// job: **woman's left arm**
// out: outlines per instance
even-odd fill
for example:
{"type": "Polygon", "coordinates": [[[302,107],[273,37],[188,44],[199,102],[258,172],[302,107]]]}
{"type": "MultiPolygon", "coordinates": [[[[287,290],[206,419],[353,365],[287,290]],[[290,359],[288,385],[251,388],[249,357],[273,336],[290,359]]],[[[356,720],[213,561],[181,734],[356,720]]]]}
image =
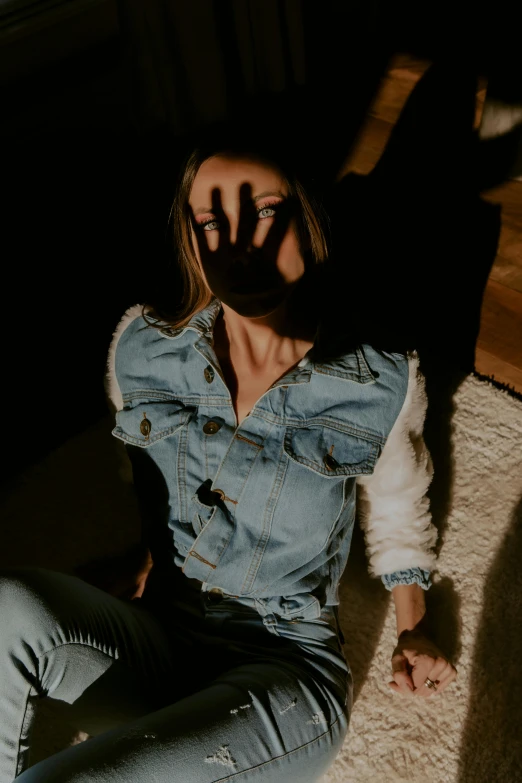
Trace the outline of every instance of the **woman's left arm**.
{"type": "Polygon", "coordinates": [[[433,549],[437,539],[437,531],[432,521],[427,491],[433,477],[433,465],[423,437],[427,400],[424,377],[419,366],[419,358],[416,352],[409,352],[408,357],[409,368],[408,387],[403,406],[371,475],[357,477],[357,502],[359,518],[365,535],[370,571],[375,576],[380,576],[385,587],[391,591],[395,603],[398,641],[392,655],[392,688],[401,693],[426,697],[445,689],[456,676],[456,670],[430,638],[427,628],[424,594],[431,586],[430,574],[437,559],[433,549]],[[427,677],[435,683],[435,688],[425,685],[427,677]]]}
{"type": "Polygon", "coordinates": [[[397,585],[391,590],[395,605],[398,642],[392,654],[392,680],[388,685],[395,691],[407,694],[428,697],[445,689],[457,676],[457,671],[429,637],[429,632],[426,628],[426,619],[425,592],[420,585],[414,583],[407,585],[397,585]],[[427,677],[435,684],[436,688],[427,687],[426,682],[427,677]]]}

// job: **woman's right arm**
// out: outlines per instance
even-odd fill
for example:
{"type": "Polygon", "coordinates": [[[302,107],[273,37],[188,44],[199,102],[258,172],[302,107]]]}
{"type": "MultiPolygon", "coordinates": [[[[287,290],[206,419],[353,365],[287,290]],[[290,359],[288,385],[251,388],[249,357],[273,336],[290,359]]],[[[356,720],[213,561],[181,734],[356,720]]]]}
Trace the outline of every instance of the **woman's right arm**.
{"type": "Polygon", "coordinates": [[[130,600],[140,598],[144,591],[149,574],[153,566],[152,556],[148,548],[143,546],[142,542],[138,542],[124,553],[95,559],[76,567],[74,574],[84,581],[110,594],[123,599],[130,600]]]}
{"type": "MultiPolygon", "coordinates": [[[[76,567],[74,574],[87,582],[115,596],[129,600],[140,598],[144,591],[148,576],[153,566],[153,562],[146,533],[146,527],[142,525],[141,539],[122,553],[93,559],[76,567]]],[[[126,312],[116,328],[110,345],[107,363],[107,371],[104,379],[106,396],[109,409],[114,420],[117,412],[123,408],[123,401],[116,373],[115,359],[118,342],[124,330],[136,317],[141,316],[142,306],[137,304],[126,312]]],[[[117,454],[119,480],[128,485],[133,485],[133,473],[131,461],[125,444],[120,439],[112,438],[112,445],[117,454]]]]}

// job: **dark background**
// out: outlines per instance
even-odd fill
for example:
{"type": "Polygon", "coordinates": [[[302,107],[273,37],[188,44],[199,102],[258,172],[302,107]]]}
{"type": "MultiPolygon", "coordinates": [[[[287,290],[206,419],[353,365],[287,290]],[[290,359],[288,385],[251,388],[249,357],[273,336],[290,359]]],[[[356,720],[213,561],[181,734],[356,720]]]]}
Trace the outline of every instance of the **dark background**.
{"type": "Polygon", "coordinates": [[[263,58],[271,47],[260,48],[248,73],[240,66],[241,49],[249,44],[238,31],[235,0],[203,3],[205,14],[194,15],[195,4],[180,4],[191,18],[165,22],[175,3],[151,2],[146,21],[131,2],[7,3],[0,5],[2,112],[2,382],[0,412],[5,443],[3,481],[106,414],[102,377],[111,334],[126,307],[145,300],[168,255],[165,240],[167,218],[179,160],[191,143],[193,132],[215,119],[245,118],[288,141],[304,162],[320,192],[332,179],[347,155],[392,54],[406,51],[435,63],[404,114],[377,169],[368,177],[349,176],[340,189],[338,256],[349,260],[333,302],[354,312],[375,340],[393,325],[397,335],[471,371],[483,288],[494,257],[500,224],[500,211],[480,200],[479,191],[506,178],[514,157],[493,144],[479,146],[471,128],[477,76],[489,76],[491,93],[509,97],[518,86],[516,27],[496,3],[495,15],[474,9],[474,17],[457,18],[453,8],[372,3],[249,3],[250,11],[274,16],[248,23],[278,27],[281,78],[272,77],[263,58]],[[305,55],[296,65],[291,36],[297,4],[305,55]],[[211,47],[206,24],[211,19],[215,37],[211,47]],[[220,82],[212,57],[220,59],[220,82]],[[162,72],[166,52],[171,60],[162,72]]]}

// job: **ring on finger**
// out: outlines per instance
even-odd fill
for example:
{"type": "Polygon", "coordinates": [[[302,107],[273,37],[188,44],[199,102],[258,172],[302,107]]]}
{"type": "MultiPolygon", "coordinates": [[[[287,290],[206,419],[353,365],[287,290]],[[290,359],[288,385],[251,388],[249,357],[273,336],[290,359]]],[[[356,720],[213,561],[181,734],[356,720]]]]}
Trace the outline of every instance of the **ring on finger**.
{"type": "Polygon", "coordinates": [[[427,677],[424,682],[424,685],[429,688],[436,690],[438,690],[436,683],[428,677],[427,677]]]}

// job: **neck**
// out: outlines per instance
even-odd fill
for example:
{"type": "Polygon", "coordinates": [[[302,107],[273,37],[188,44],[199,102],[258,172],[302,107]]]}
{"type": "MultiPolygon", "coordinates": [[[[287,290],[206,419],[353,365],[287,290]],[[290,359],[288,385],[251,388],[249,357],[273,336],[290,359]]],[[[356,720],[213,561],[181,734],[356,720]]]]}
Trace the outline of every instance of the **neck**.
{"type": "Polygon", "coordinates": [[[289,366],[303,356],[313,343],[318,323],[317,291],[313,292],[307,284],[302,280],[276,310],[265,316],[257,318],[249,318],[239,314],[224,303],[214,326],[214,346],[217,353],[224,357],[233,357],[235,363],[251,372],[261,372],[276,365],[289,366]]]}

